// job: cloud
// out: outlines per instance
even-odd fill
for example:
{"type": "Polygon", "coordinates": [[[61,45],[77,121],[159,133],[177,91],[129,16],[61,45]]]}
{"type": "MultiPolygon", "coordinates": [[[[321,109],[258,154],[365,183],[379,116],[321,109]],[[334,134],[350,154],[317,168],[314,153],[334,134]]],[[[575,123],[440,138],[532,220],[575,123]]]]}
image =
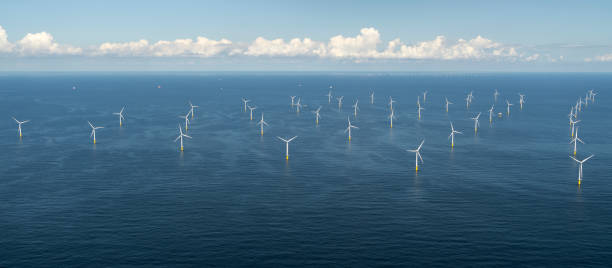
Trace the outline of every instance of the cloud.
{"type": "MultiPolygon", "coordinates": [[[[481,60],[486,59],[521,58],[515,47],[506,46],[480,36],[468,40],[460,39],[454,43],[448,42],[444,36],[437,36],[434,40],[421,42],[413,45],[406,45],[399,39],[395,39],[387,43],[384,50],[378,49],[383,44],[378,29],[372,28],[362,28],[359,34],[354,37],[345,37],[341,35],[334,36],[326,43],[313,41],[309,38],[301,39],[293,39],[289,42],[279,39],[270,40],[260,37],[250,44],[245,54],[251,56],[316,56],[324,58],[349,59],[361,60],[374,59],[423,59],[446,60],[469,59],[481,60]]],[[[529,61],[537,59],[540,55],[525,56],[529,61]]]]}
{"type": "Polygon", "coordinates": [[[612,60],[612,52],[611,54],[607,54],[599,56],[597,56],[593,58],[585,58],[584,61],[587,62],[597,61],[602,62],[611,62],[612,60]]]}
{"type": "MultiPolygon", "coordinates": [[[[52,35],[46,32],[30,33],[14,44],[9,42],[5,31],[0,25],[0,52],[31,56],[44,55],[75,55],[98,56],[139,57],[199,57],[204,58],[220,56],[275,57],[310,57],[328,59],[347,59],[355,62],[380,59],[387,60],[502,60],[531,62],[540,59],[540,54],[529,55],[517,52],[519,48],[502,44],[483,37],[479,35],[469,40],[461,39],[450,41],[444,36],[440,35],[431,40],[408,44],[404,43],[399,38],[383,43],[380,32],[372,27],[361,29],[357,35],[353,36],[336,35],[325,41],[316,41],[309,38],[296,38],[286,41],[280,38],[276,39],[257,38],[251,43],[235,43],[227,39],[215,40],[200,36],[193,39],[177,39],[173,41],[160,40],[154,43],[144,39],[136,41],[124,42],[107,42],[84,49],[74,46],[57,44],[52,35]]],[[[609,54],[606,60],[610,60],[609,54]]]]}
{"type": "Polygon", "coordinates": [[[15,45],[11,44],[8,40],[8,37],[6,32],[2,26],[0,26],[0,53],[3,52],[11,52],[14,46],[15,45]]]}
{"type": "Polygon", "coordinates": [[[244,55],[255,56],[286,56],[290,57],[299,56],[309,56],[318,55],[324,52],[325,48],[323,44],[319,42],[316,42],[308,38],[304,38],[303,40],[296,38],[286,42],[282,39],[269,40],[259,36],[247,49],[244,53],[244,55]]]}
{"type": "Polygon", "coordinates": [[[213,40],[203,37],[197,37],[195,41],[191,39],[177,39],[173,41],[159,41],[153,44],[149,44],[148,40],[141,40],[133,42],[119,43],[103,43],[92,53],[95,55],[137,56],[169,57],[178,56],[187,56],[210,57],[222,54],[224,52],[237,53],[229,51],[232,50],[232,42],[226,39],[217,40],[213,40]]]}
{"type": "Polygon", "coordinates": [[[42,32],[38,33],[29,33],[23,38],[17,42],[16,50],[22,55],[77,55],[83,52],[81,48],[68,45],[61,45],[55,42],[53,36],[46,32],[42,32]]]}

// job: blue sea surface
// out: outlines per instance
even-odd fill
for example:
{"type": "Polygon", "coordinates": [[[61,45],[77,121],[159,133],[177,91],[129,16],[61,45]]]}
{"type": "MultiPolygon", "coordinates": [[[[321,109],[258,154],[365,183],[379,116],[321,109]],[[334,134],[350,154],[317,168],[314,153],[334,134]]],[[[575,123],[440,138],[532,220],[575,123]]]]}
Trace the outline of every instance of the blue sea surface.
{"type": "Polygon", "coordinates": [[[0,77],[0,267],[241,266],[404,266],[609,267],[612,263],[612,100],[612,74],[582,73],[389,73],[2,73],[0,77]],[[569,157],[572,152],[568,115],[576,100],[590,88],[599,94],[580,114],[578,158],[596,155],[585,163],[582,185],[577,184],[578,164],[569,157]],[[197,106],[182,153],[175,139],[191,101],[197,106]],[[501,93],[494,110],[504,114],[489,124],[487,111],[493,103],[494,88],[501,93]],[[290,159],[285,161],[285,143],[276,138],[298,136],[290,145],[290,159]],[[299,114],[290,104],[290,95],[298,96],[305,106],[299,114]],[[422,162],[416,171],[414,150],[423,139],[422,162]],[[388,120],[390,95],[394,100],[396,119],[391,129],[388,120]],[[256,108],[253,122],[243,108],[243,96],[256,108]],[[462,134],[456,135],[454,150],[449,142],[450,120],[462,134]],[[97,130],[97,144],[92,144],[88,122],[105,128],[97,130]],[[263,112],[268,125],[262,137],[256,124],[263,112]],[[14,118],[30,121],[23,125],[23,139],[19,139],[14,118]],[[350,143],[345,132],[347,116],[355,126],[350,143]],[[115,115],[124,105],[126,121],[121,128],[115,115]],[[472,117],[481,112],[479,131],[475,134],[472,117]],[[475,99],[468,111],[464,98],[473,90],[475,99]],[[424,107],[421,120],[417,120],[417,95],[424,107]],[[518,107],[518,92],[527,95],[523,110],[518,107]],[[321,120],[316,126],[313,111],[321,106],[321,120]],[[444,109],[444,97],[453,102],[447,115],[444,109]],[[507,118],[505,99],[515,104],[507,118]],[[339,110],[335,96],[344,96],[344,106],[339,110]],[[351,105],[359,98],[359,109],[355,118],[351,105]],[[334,96],[330,105],[326,95],[330,87],[334,96]],[[370,90],[375,92],[374,105],[369,100],[370,90]],[[425,102],[420,94],[429,91],[425,102]]]}

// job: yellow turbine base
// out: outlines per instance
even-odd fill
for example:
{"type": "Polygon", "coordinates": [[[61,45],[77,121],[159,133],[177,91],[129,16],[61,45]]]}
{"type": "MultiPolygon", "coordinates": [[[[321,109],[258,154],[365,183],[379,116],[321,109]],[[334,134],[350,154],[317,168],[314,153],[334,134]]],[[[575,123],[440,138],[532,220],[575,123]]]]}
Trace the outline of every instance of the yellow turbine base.
{"type": "Polygon", "coordinates": [[[576,155],[576,151],[574,151],[573,154],[576,155]]]}
{"type": "Polygon", "coordinates": [[[351,137],[349,136],[348,140],[351,141],[351,137]]]}
{"type": "Polygon", "coordinates": [[[418,171],[418,166],[416,166],[415,169],[415,171],[418,171]]]}
{"type": "Polygon", "coordinates": [[[94,144],[96,144],[96,140],[94,138],[93,143],[94,144]]]}
{"type": "Polygon", "coordinates": [[[264,133],[262,132],[264,131],[261,131],[261,135],[262,137],[264,133]]]}
{"type": "Polygon", "coordinates": [[[582,184],[581,183],[581,180],[578,180],[578,185],[582,184]]]}
{"type": "Polygon", "coordinates": [[[120,128],[122,125],[122,123],[120,123],[120,128]]]}
{"type": "Polygon", "coordinates": [[[20,139],[22,136],[21,132],[19,135],[20,139]]]}
{"type": "Polygon", "coordinates": [[[183,151],[184,150],[183,146],[181,146],[180,151],[183,151]]]}
{"type": "Polygon", "coordinates": [[[290,159],[288,158],[290,157],[286,156],[286,160],[290,159]]]}

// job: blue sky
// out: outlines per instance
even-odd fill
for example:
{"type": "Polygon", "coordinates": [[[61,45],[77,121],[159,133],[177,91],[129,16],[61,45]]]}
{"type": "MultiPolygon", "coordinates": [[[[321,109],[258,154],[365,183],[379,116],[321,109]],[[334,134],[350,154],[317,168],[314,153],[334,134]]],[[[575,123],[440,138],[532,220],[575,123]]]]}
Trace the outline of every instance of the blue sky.
{"type": "Polygon", "coordinates": [[[312,70],[350,70],[413,71],[417,70],[470,71],[488,70],[505,71],[612,71],[612,2],[608,1],[394,1],[210,1],[11,1],[0,4],[0,70],[312,70]]]}

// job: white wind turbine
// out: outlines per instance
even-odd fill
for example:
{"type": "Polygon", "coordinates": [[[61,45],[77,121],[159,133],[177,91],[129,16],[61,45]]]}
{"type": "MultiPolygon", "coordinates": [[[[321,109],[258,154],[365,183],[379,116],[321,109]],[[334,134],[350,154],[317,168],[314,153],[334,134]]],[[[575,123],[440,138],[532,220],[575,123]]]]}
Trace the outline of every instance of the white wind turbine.
{"type": "Polygon", "coordinates": [[[186,124],[185,129],[187,132],[188,128],[188,127],[190,123],[189,119],[190,111],[184,116],[177,116],[180,118],[184,118],[185,120],[185,126],[186,124]]]}
{"type": "Polygon", "coordinates": [[[193,120],[194,116],[195,108],[199,108],[199,106],[197,105],[193,105],[191,101],[189,101],[191,115],[193,120]]]}
{"type": "Polygon", "coordinates": [[[397,101],[395,101],[391,98],[393,97],[389,97],[389,105],[391,110],[393,110],[393,103],[397,101]]]}
{"type": "Polygon", "coordinates": [[[422,144],[423,145],[425,140],[423,140],[420,144],[417,149],[413,150],[405,150],[409,152],[414,152],[415,154],[415,171],[418,171],[418,161],[420,158],[422,164],[423,162],[423,160],[420,153],[420,149],[422,148],[422,144]]]}
{"type": "Polygon", "coordinates": [[[88,121],[88,123],[92,129],[92,131],[90,135],[90,137],[93,137],[93,143],[96,144],[96,130],[98,129],[105,128],[103,127],[95,127],[92,123],[88,121]]]}
{"type": "Polygon", "coordinates": [[[523,109],[523,105],[525,102],[525,98],[524,100],[525,95],[519,93],[519,98],[520,96],[519,102],[521,111],[523,109]]]}
{"type": "Polygon", "coordinates": [[[119,119],[119,124],[121,128],[122,124],[122,120],[126,120],[125,119],[123,115],[124,107],[121,108],[123,109],[119,110],[121,111],[117,113],[113,113],[114,115],[118,115],[119,119]]]}
{"type": "Polygon", "coordinates": [[[359,102],[358,98],[355,103],[352,107],[354,108],[354,115],[356,119],[357,116],[357,110],[359,110],[358,105],[358,100],[359,102]]]}
{"type": "Polygon", "coordinates": [[[390,128],[394,127],[393,126],[393,119],[397,118],[394,116],[394,110],[391,110],[391,114],[389,115],[390,123],[390,128]]]}
{"type": "Polygon", "coordinates": [[[250,119],[252,122],[253,118],[253,111],[258,107],[254,107],[248,106],[248,108],[250,111],[250,119]]]}
{"type": "Polygon", "coordinates": [[[421,110],[423,110],[426,108],[421,107],[420,103],[418,103],[417,112],[418,110],[418,120],[422,119],[421,118],[421,110]]]}
{"type": "Polygon", "coordinates": [[[301,108],[304,106],[301,103],[301,98],[298,98],[298,100],[296,104],[294,105],[297,107],[296,111],[299,115],[301,108]]]}
{"type": "Polygon", "coordinates": [[[315,115],[315,120],[317,126],[319,123],[320,114],[321,106],[320,106],[313,112],[315,115]]]}
{"type": "Polygon", "coordinates": [[[574,137],[575,124],[579,123],[582,120],[578,120],[574,121],[570,116],[571,133],[571,137],[574,137]]]}
{"type": "Polygon", "coordinates": [[[448,112],[449,104],[454,104],[451,102],[445,97],[445,101],[446,103],[445,105],[446,109],[447,114],[448,112]]]}
{"type": "Polygon", "coordinates": [[[21,139],[22,135],[22,124],[29,122],[31,120],[20,121],[19,122],[16,118],[12,117],[13,120],[18,123],[18,130],[19,136],[21,139]]]}
{"type": "Polygon", "coordinates": [[[245,98],[242,98],[242,100],[244,104],[244,112],[246,112],[247,108],[247,103],[251,101],[245,98]]]}
{"type": "Polygon", "coordinates": [[[479,123],[479,118],[481,114],[479,111],[478,115],[470,119],[474,120],[474,129],[476,135],[478,129],[479,123]]]}
{"type": "Polygon", "coordinates": [[[277,136],[277,138],[285,142],[286,144],[286,160],[290,159],[289,158],[289,143],[293,140],[299,136],[295,136],[292,138],[288,139],[284,139],[280,137],[277,136]]]}
{"type": "Polygon", "coordinates": [[[341,96],[336,98],[338,102],[338,108],[341,109],[342,105],[342,101],[344,97],[345,96],[341,96]]]}
{"type": "Polygon", "coordinates": [[[371,105],[372,104],[374,103],[374,92],[373,90],[370,94],[371,105]]]}
{"type": "Polygon", "coordinates": [[[296,96],[290,96],[291,102],[291,106],[292,108],[295,104],[294,105],[294,100],[296,96]]]}
{"type": "Polygon", "coordinates": [[[570,142],[570,144],[574,143],[573,154],[574,155],[576,155],[577,149],[577,143],[579,142],[584,144],[584,143],[578,136],[578,126],[575,131],[575,135],[573,139],[570,142]]]}
{"type": "Polygon", "coordinates": [[[497,89],[495,89],[494,96],[494,101],[496,104],[497,98],[500,94],[497,89]]]}
{"type": "Polygon", "coordinates": [[[470,105],[473,99],[473,91],[472,91],[467,95],[466,100],[466,108],[469,109],[469,105],[470,105]]]}
{"type": "Polygon", "coordinates": [[[489,122],[492,123],[492,120],[494,112],[494,106],[493,104],[489,110],[488,109],[489,113],[489,122]]]}
{"type": "Polygon", "coordinates": [[[175,139],[175,142],[180,139],[180,151],[182,151],[184,150],[183,143],[183,137],[192,139],[191,138],[193,137],[187,135],[182,132],[182,127],[179,123],[178,127],[180,135],[175,139]]]}
{"type": "Polygon", "coordinates": [[[514,105],[511,103],[507,100],[506,99],[507,107],[507,116],[509,116],[510,112],[510,106],[514,105]]]}
{"type": "Polygon", "coordinates": [[[264,125],[267,126],[269,126],[267,122],[264,121],[264,115],[262,112],[261,116],[261,120],[256,124],[259,125],[260,125],[260,133],[262,137],[264,133],[264,125]]]}
{"type": "Polygon", "coordinates": [[[428,92],[427,90],[423,92],[423,101],[425,104],[426,100],[426,99],[428,92]]]}
{"type": "Polygon", "coordinates": [[[348,126],[345,130],[344,132],[346,133],[348,130],[348,140],[351,141],[351,129],[353,128],[358,129],[358,127],[351,124],[350,119],[351,118],[347,117],[348,122],[348,126]]]}
{"type": "Polygon", "coordinates": [[[583,174],[583,163],[585,162],[594,156],[595,155],[592,155],[582,160],[579,160],[577,159],[572,156],[569,157],[579,163],[579,167],[578,182],[579,186],[581,183],[581,182],[583,174]]]}
{"type": "Polygon", "coordinates": [[[450,123],[451,127],[451,132],[449,136],[449,139],[451,139],[451,148],[454,148],[454,135],[457,134],[463,134],[462,132],[458,131],[455,130],[453,126],[452,122],[450,123]]]}
{"type": "Polygon", "coordinates": [[[331,90],[327,93],[329,94],[324,95],[328,97],[328,104],[332,103],[331,102],[332,95],[332,91],[331,90]]]}

